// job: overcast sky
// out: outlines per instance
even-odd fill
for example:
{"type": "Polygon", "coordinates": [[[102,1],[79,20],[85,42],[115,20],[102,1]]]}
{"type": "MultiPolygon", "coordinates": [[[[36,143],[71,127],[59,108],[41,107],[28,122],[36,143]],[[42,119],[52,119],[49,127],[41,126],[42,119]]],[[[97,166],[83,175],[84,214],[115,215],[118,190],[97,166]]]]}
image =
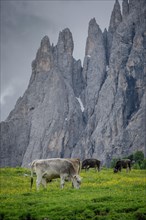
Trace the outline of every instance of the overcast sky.
{"type": "Polygon", "coordinates": [[[9,113],[13,109],[18,98],[22,96],[28,85],[31,74],[31,63],[35,56],[41,40],[45,35],[49,35],[50,42],[56,45],[58,38],[59,32],[68,27],[72,33],[74,42],[74,51],[73,55],[75,59],[81,59],[83,62],[85,51],[85,47],[88,30],[88,26],[90,19],[95,18],[101,29],[108,28],[111,14],[115,0],[98,0],[94,1],[90,0],[86,1],[63,1],[23,0],[1,0],[1,22],[0,29],[1,39],[0,37],[1,54],[0,58],[1,62],[1,109],[1,120],[5,120],[9,113]]]}

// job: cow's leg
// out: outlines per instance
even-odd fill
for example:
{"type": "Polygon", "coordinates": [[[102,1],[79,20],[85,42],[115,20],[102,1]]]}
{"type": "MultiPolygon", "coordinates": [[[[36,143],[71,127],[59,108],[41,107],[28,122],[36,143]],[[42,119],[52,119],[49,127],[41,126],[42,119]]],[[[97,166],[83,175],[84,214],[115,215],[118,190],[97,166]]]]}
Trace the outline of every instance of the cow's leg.
{"type": "Polygon", "coordinates": [[[36,184],[37,190],[39,190],[39,186],[40,186],[42,180],[42,176],[40,175],[37,176],[36,184]]]}
{"type": "Polygon", "coordinates": [[[127,165],[126,171],[128,174],[129,170],[129,166],[127,165]]]}
{"type": "Polygon", "coordinates": [[[60,186],[63,190],[65,182],[65,179],[62,175],[61,177],[60,186]]]}
{"type": "Polygon", "coordinates": [[[99,173],[100,170],[98,165],[97,164],[95,168],[96,172],[98,171],[99,173]]]}
{"type": "Polygon", "coordinates": [[[90,165],[87,165],[86,168],[87,171],[89,171],[90,165]]]}
{"type": "Polygon", "coordinates": [[[46,184],[47,186],[46,179],[45,178],[42,178],[42,184],[46,190],[46,184]]]}
{"type": "Polygon", "coordinates": [[[98,172],[100,172],[100,167],[98,165],[98,172]]]}

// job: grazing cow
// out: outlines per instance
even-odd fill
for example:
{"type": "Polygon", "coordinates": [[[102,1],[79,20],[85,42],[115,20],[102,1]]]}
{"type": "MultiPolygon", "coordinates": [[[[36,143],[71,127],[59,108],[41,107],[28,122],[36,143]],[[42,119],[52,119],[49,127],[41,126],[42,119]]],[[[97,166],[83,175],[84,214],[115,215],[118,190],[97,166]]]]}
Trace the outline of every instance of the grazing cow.
{"type": "Polygon", "coordinates": [[[129,159],[121,159],[123,160],[118,160],[116,163],[114,170],[114,173],[117,173],[119,170],[121,173],[122,168],[126,168],[127,173],[129,169],[130,172],[131,168],[131,160],[129,159]]]}
{"type": "MultiPolygon", "coordinates": [[[[81,169],[81,162],[79,158],[63,158],[68,160],[72,162],[70,163],[72,163],[77,174],[79,174],[81,169]]],[[[53,181],[51,180],[50,180],[46,178],[47,183],[53,181]]],[[[68,181],[67,177],[65,180],[66,181],[68,181]]],[[[73,183],[72,186],[74,189],[73,183]]]]}
{"type": "Polygon", "coordinates": [[[61,180],[60,184],[62,189],[64,186],[65,180],[71,180],[74,187],[78,189],[80,186],[81,182],[81,178],[78,174],[74,167],[72,162],[70,160],[58,158],[55,158],[51,159],[44,159],[36,160],[31,163],[31,187],[32,189],[33,179],[33,172],[35,172],[37,176],[36,185],[38,190],[41,183],[46,189],[46,183],[51,181],[53,179],[60,178],[61,180]]]}
{"type": "Polygon", "coordinates": [[[84,161],[83,159],[82,165],[82,169],[85,169],[85,171],[90,168],[95,168],[96,171],[97,169],[99,173],[100,169],[100,161],[96,159],[85,159],[84,161]]]}
{"type": "Polygon", "coordinates": [[[81,162],[79,158],[68,158],[66,159],[72,162],[70,163],[72,163],[74,167],[76,172],[78,173],[76,174],[79,174],[81,169],[81,162]]]}

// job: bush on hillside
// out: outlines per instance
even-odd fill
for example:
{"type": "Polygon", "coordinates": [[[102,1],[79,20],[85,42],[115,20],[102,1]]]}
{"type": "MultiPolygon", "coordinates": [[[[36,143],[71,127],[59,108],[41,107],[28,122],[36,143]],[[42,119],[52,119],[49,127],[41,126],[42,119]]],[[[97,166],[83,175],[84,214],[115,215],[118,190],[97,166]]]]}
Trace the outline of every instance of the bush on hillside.
{"type": "MultiPolygon", "coordinates": [[[[134,170],[135,169],[146,169],[146,159],[144,159],[144,153],[141,151],[136,151],[136,152],[132,154],[125,158],[125,157],[121,159],[130,159],[132,162],[134,170]]],[[[113,158],[111,162],[111,168],[115,167],[116,163],[119,159],[120,158],[113,158]]]]}

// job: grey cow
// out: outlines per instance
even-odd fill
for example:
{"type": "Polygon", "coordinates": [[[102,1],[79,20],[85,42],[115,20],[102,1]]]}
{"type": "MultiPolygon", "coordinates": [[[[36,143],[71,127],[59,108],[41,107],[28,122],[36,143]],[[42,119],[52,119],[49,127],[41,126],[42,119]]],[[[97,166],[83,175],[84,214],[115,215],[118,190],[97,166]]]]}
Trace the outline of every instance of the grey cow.
{"type": "Polygon", "coordinates": [[[46,184],[53,179],[59,178],[61,179],[60,184],[62,189],[63,188],[65,183],[65,180],[71,180],[72,182],[73,187],[77,189],[80,188],[81,181],[81,177],[78,174],[72,163],[72,162],[67,159],[55,158],[51,158],[53,159],[46,159],[34,160],[31,164],[31,187],[32,189],[33,179],[33,172],[35,172],[37,176],[36,184],[37,188],[38,191],[41,183],[46,189],[46,184]]]}

